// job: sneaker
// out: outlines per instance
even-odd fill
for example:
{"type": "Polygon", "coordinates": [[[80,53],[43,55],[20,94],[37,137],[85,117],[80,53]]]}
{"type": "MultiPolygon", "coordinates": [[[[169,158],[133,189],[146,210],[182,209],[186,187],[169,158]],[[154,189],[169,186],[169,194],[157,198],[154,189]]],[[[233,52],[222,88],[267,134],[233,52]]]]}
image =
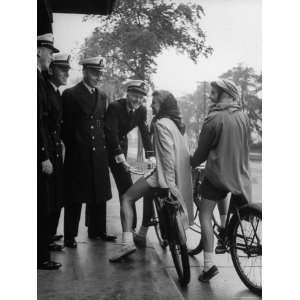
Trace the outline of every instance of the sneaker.
{"type": "Polygon", "coordinates": [[[217,245],[215,249],[215,254],[222,254],[226,253],[227,249],[226,248],[220,240],[218,240],[217,245]]]}
{"type": "Polygon", "coordinates": [[[109,259],[110,262],[114,262],[118,261],[122,258],[126,257],[136,251],[136,248],[134,244],[123,244],[109,259]]]}
{"type": "Polygon", "coordinates": [[[146,236],[138,235],[140,234],[134,234],[133,236],[134,242],[136,245],[137,246],[141,248],[145,248],[147,247],[147,243],[146,236]]]}
{"type": "Polygon", "coordinates": [[[219,273],[219,270],[218,269],[214,264],[209,270],[205,272],[205,271],[201,272],[203,273],[198,276],[199,281],[206,283],[209,282],[210,278],[211,279],[219,273]]]}

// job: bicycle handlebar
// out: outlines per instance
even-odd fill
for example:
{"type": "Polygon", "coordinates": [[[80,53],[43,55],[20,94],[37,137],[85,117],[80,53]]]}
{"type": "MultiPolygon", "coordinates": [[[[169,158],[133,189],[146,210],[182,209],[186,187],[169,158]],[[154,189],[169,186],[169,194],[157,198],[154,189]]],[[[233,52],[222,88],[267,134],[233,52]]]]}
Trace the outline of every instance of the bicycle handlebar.
{"type": "Polygon", "coordinates": [[[145,175],[145,172],[139,170],[131,166],[130,166],[128,171],[132,174],[139,175],[145,175]]]}

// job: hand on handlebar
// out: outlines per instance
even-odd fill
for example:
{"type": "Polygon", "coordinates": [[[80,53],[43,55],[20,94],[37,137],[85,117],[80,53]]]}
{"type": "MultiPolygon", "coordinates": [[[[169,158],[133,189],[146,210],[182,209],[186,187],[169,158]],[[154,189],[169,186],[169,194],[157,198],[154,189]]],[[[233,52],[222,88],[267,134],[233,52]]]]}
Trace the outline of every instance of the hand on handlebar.
{"type": "Polygon", "coordinates": [[[116,155],[115,158],[116,163],[121,164],[122,164],[127,172],[129,172],[131,167],[126,160],[125,156],[122,152],[122,154],[116,155]]]}
{"type": "Polygon", "coordinates": [[[132,167],[130,166],[126,160],[122,162],[122,164],[127,172],[129,172],[132,167]]]}
{"type": "Polygon", "coordinates": [[[147,161],[147,165],[148,169],[154,169],[156,166],[156,158],[154,156],[150,156],[152,157],[149,157],[147,161]]]}

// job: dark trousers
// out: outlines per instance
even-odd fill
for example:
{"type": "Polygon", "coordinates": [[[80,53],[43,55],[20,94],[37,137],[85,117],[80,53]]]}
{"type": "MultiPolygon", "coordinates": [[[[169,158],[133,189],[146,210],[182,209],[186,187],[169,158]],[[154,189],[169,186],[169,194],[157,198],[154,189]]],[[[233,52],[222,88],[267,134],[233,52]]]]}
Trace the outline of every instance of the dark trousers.
{"type": "Polygon", "coordinates": [[[104,203],[96,204],[91,204],[86,206],[86,225],[88,228],[88,236],[92,238],[98,236],[102,234],[106,234],[106,202],[102,202],[104,203]]]}
{"type": "MultiPolygon", "coordinates": [[[[121,196],[133,185],[132,179],[130,174],[124,167],[121,163],[116,163],[114,158],[110,158],[110,168],[117,186],[118,191],[120,200],[121,200],[121,196]]],[[[133,225],[133,229],[137,228],[136,227],[137,221],[136,207],[134,204],[133,208],[134,216],[133,225]]]]}
{"type": "Polygon", "coordinates": [[[49,213],[50,209],[49,204],[49,184],[48,179],[38,168],[37,185],[37,263],[40,264],[46,261],[50,260],[50,253],[48,249],[49,235],[49,213]]]}
{"type": "Polygon", "coordinates": [[[48,228],[49,222],[49,218],[47,214],[42,210],[38,208],[37,215],[37,263],[40,264],[46,261],[50,260],[50,253],[48,249],[49,237],[49,226],[48,228]]]}
{"type": "Polygon", "coordinates": [[[78,234],[78,230],[81,213],[82,204],[80,203],[71,203],[65,205],[64,214],[64,240],[72,241],[78,234]]]}
{"type": "MultiPolygon", "coordinates": [[[[86,223],[88,227],[88,232],[89,236],[93,237],[106,232],[106,201],[102,201],[105,203],[97,204],[86,204],[87,216],[87,221],[86,223]]],[[[70,204],[66,204],[64,210],[65,208],[64,219],[64,240],[72,240],[78,235],[78,231],[81,213],[81,209],[82,205],[81,203],[74,203],[70,204]]]]}
{"type": "Polygon", "coordinates": [[[61,208],[58,209],[50,214],[49,226],[50,238],[50,239],[55,235],[56,235],[58,225],[60,217],[61,212],[61,208]]]}

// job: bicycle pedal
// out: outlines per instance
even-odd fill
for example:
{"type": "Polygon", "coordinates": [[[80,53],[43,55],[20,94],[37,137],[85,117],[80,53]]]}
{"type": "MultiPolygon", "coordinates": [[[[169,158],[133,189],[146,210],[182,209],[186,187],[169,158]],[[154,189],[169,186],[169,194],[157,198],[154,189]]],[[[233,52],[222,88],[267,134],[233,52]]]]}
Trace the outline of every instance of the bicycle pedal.
{"type": "Polygon", "coordinates": [[[215,253],[216,255],[220,254],[224,254],[228,251],[225,249],[215,249],[215,253]]]}

